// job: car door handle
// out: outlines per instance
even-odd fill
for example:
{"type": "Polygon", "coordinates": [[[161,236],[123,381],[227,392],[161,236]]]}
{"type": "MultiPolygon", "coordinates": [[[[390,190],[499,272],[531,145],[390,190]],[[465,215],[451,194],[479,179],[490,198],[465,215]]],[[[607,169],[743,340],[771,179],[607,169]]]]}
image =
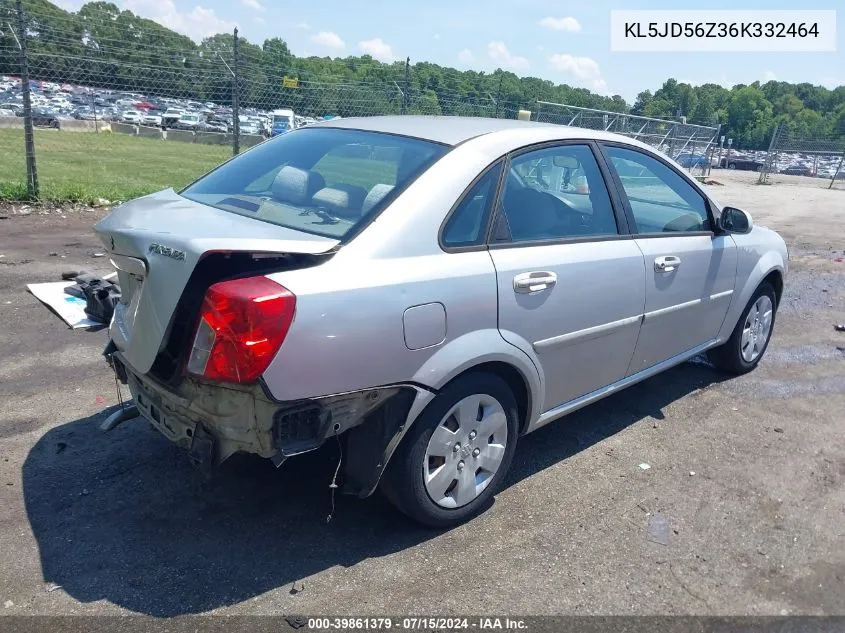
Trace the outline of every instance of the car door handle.
{"type": "Polygon", "coordinates": [[[661,273],[668,273],[673,271],[680,266],[681,262],[680,258],[673,256],[663,256],[655,258],[654,262],[654,271],[661,273]]]}
{"type": "Polygon", "coordinates": [[[535,271],[518,274],[514,277],[513,286],[515,292],[526,294],[539,292],[553,287],[556,283],[557,277],[554,272],[544,271],[535,271]]]}

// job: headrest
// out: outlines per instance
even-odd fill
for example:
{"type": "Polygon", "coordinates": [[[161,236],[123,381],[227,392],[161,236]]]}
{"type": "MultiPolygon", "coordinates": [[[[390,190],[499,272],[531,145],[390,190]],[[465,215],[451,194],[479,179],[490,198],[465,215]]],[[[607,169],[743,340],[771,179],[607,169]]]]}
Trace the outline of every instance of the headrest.
{"type": "Polygon", "coordinates": [[[312,204],[324,207],[333,212],[339,215],[349,217],[358,217],[361,213],[361,208],[365,198],[366,190],[360,187],[338,183],[331,187],[326,187],[321,189],[314,194],[312,198],[312,204]]]}
{"type": "Polygon", "coordinates": [[[362,206],[361,215],[367,214],[393,190],[395,186],[380,183],[373,186],[367,194],[362,206]]]}
{"type": "Polygon", "coordinates": [[[504,196],[504,206],[513,239],[536,239],[544,237],[549,237],[557,221],[557,217],[553,197],[530,188],[526,188],[508,192],[504,196]]]}
{"type": "Polygon", "coordinates": [[[322,188],[325,183],[323,178],[320,174],[290,166],[284,166],[277,174],[271,186],[272,195],[280,201],[301,205],[309,202],[316,191],[322,188]]]}

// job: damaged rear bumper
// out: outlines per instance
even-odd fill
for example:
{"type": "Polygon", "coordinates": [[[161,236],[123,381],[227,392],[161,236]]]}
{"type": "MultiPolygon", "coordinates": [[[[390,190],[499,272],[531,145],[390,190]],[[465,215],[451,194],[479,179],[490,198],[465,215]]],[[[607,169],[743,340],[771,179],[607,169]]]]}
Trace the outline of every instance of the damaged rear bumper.
{"type": "Polygon", "coordinates": [[[278,466],[288,457],[316,449],[329,438],[346,433],[347,454],[345,458],[346,492],[365,497],[373,492],[390,456],[409,425],[433,396],[432,392],[416,385],[399,384],[290,402],[279,402],[272,399],[260,383],[245,385],[209,383],[186,377],[177,388],[169,388],[134,370],[116,350],[110,359],[119,378],[128,385],[139,413],[166,437],[186,450],[193,461],[202,468],[212,468],[237,452],[253,453],[272,460],[278,466]]]}

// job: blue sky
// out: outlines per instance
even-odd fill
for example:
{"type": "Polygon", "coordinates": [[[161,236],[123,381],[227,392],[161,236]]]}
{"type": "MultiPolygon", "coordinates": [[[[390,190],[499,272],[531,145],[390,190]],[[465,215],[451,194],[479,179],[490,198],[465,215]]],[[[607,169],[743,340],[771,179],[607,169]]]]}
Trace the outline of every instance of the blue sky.
{"type": "MultiPolygon", "coordinates": [[[[610,51],[610,9],[836,9],[845,7],[840,0],[817,0],[810,6],[782,0],[740,0],[710,4],[648,0],[632,1],[470,0],[115,0],[115,4],[198,39],[211,33],[231,30],[236,24],[244,37],[257,44],[270,37],[282,37],[296,55],[344,56],[366,52],[385,62],[410,56],[412,61],[428,61],[457,68],[493,71],[499,66],[517,73],[588,88],[607,94],[621,94],[629,103],[644,89],[656,90],[668,76],[694,84],[715,83],[727,86],[771,79],[818,84],[832,87],[845,84],[845,9],[837,14],[837,53],[623,53],[610,51]]],[[[84,3],[80,0],[58,0],[58,4],[73,11],[84,3]]]]}

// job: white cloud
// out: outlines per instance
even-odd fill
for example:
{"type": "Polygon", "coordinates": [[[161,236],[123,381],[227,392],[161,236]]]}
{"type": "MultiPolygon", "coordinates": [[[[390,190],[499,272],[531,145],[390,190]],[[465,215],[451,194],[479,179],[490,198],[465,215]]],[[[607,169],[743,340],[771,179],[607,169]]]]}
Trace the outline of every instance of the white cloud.
{"type": "Polygon", "coordinates": [[[777,77],[775,73],[771,70],[767,70],[764,74],[764,80],[765,82],[772,81],[777,81],[777,77]]]}
{"type": "Polygon", "coordinates": [[[231,32],[238,23],[220,18],[213,9],[208,9],[198,4],[188,11],[183,12],[178,10],[173,0],[124,0],[122,8],[131,11],[137,15],[157,22],[171,29],[184,34],[197,41],[214,34],[231,32]]]}
{"type": "Polygon", "coordinates": [[[435,33],[433,37],[433,39],[438,40],[442,37],[441,36],[439,33],[435,33]]]}
{"type": "Polygon", "coordinates": [[[344,41],[334,32],[321,31],[310,38],[312,42],[328,48],[337,49],[342,49],[345,45],[344,41]]]}
{"type": "Polygon", "coordinates": [[[578,20],[570,16],[560,18],[546,17],[539,21],[538,25],[551,30],[571,32],[580,32],[582,27],[578,20]]]}
{"type": "Polygon", "coordinates": [[[262,25],[266,24],[266,20],[262,17],[258,16],[254,16],[253,21],[257,24],[262,25]]]}
{"type": "Polygon", "coordinates": [[[530,65],[527,59],[524,57],[512,55],[503,42],[499,41],[490,41],[487,50],[489,58],[505,69],[522,70],[529,68],[530,65]]]}
{"type": "Polygon", "coordinates": [[[258,11],[266,11],[265,7],[257,0],[240,0],[242,5],[251,9],[258,11]]]}
{"type": "Polygon", "coordinates": [[[590,89],[601,94],[608,94],[608,88],[606,83],[602,76],[600,68],[597,62],[591,58],[587,57],[579,57],[566,54],[555,54],[549,57],[549,65],[554,69],[568,74],[574,77],[579,85],[590,89]]]}
{"type": "Polygon", "coordinates": [[[312,28],[309,24],[304,22],[300,22],[293,25],[293,28],[300,30],[309,30],[312,28]]]}
{"type": "Polygon", "coordinates": [[[375,38],[373,39],[359,42],[359,47],[362,52],[371,56],[375,59],[384,62],[390,62],[394,61],[395,57],[391,47],[380,38],[375,38]]]}
{"type": "Polygon", "coordinates": [[[469,49],[465,48],[458,53],[458,59],[461,63],[466,64],[471,64],[474,60],[474,55],[469,49]]]}

